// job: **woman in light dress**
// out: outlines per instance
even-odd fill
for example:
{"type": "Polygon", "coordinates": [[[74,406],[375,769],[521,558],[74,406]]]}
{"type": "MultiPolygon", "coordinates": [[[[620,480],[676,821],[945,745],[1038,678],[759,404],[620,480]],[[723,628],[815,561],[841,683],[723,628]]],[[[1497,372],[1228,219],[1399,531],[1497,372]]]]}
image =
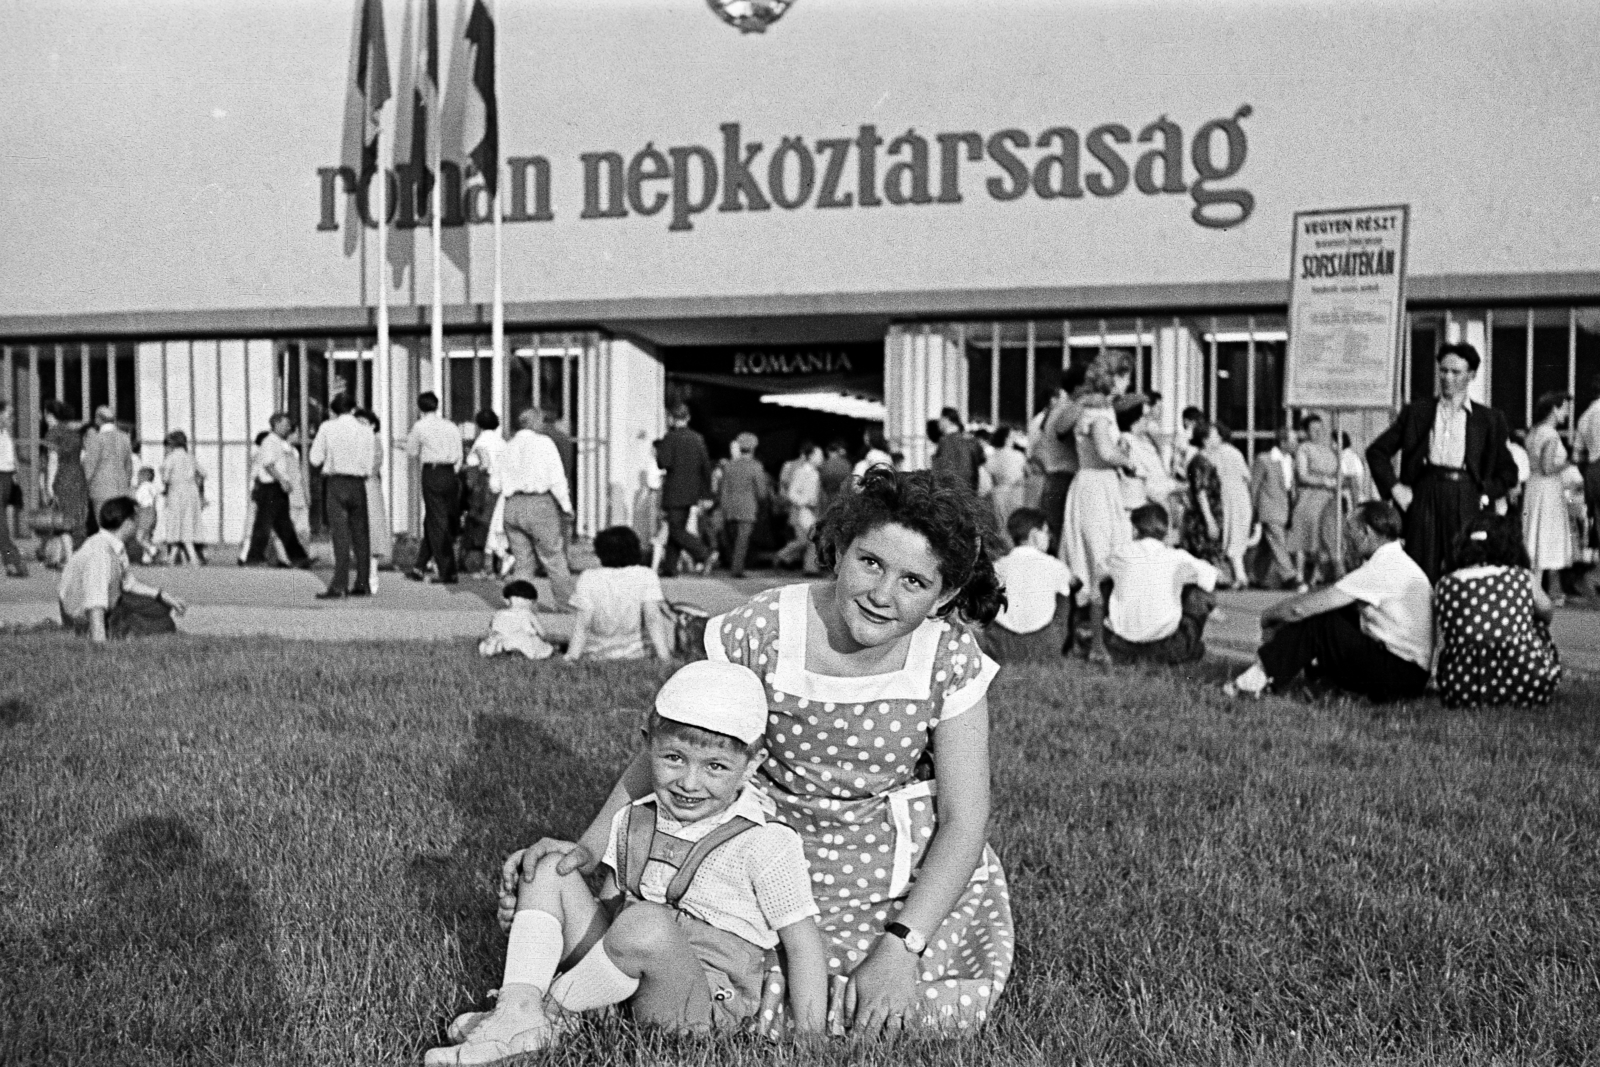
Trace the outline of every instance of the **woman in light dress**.
{"type": "Polygon", "coordinates": [[[201,566],[203,561],[196,546],[200,538],[200,518],[203,505],[203,476],[196,466],[190,453],[186,432],[174,429],[163,441],[168,451],[161,465],[161,480],[164,486],[165,504],[162,517],[169,564],[176,564],[180,550],[189,566],[201,566]]]}
{"type": "Polygon", "coordinates": [[[1534,425],[1528,436],[1526,446],[1531,472],[1523,494],[1522,529],[1532,569],[1555,603],[1563,603],[1558,577],[1551,574],[1571,566],[1575,553],[1562,475],[1569,464],[1568,453],[1556,428],[1570,411],[1571,399],[1566,393],[1552,392],[1540,396],[1534,407],[1534,425]]]}
{"type": "Polygon", "coordinates": [[[1232,571],[1230,587],[1244,589],[1248,584],[1245,560],[1253,518],[1250,490],[1250,471],[1243,454],[1231,443],[1232,434],[1224,424],[1215,423],[1204,446],[1207,455],[1216,470],[1221,486],[1221,547],[1232,571]]]}
{"type": "Polygon", "coordinates": [[[1110,662],[1102,637],[1104,609],[1100,584],[1107,577],[1106,564],[1115,549],[1133,540],[1131,525],[1122,500],[1119,471],[1130,464],[1131,457],[1118,429],[1112,405],[1113,398],[1125,392],[1131,379],[1131,359],[1127,353],[1110,349],[1098,355],[1086,374],[1080,416],[1074,429],[1080,468],[1068,492],[1065,503],[1059,556],[1068,564],[1080,585],[1076,602],[1088,610],[1087,621],[1090,632],[1089,659],[1094,662],[1110,662]]]}
{"type": "Polygon", "coordinates": [[[1312,413],[1301,422],[1304,439],[1295,454],[1294,462],[1297,491],[1291,515],[1290,548],[1300,574],[1303,588],[1319,582],[1324,567],[1332,563],[1332,542],[1326,537],[1327,526],[1324,522],[1324,511],[1333,503],[1340,484],[1340,459],[1331,446],[1328,427],[1321,416],[1312,413]]]}
{"type": "Polygon", "coordinates": [[[1009,427],[1002,426],[995,431],[992,439],[993,451],[985,466],[993,485],[992,496],[993,508],[999,528],[1003,529],[1012,512],[1024,504],[1026,460],[1022,452],[1012,446],[1013,432],[1009,427]]]}
{"type": "Polygon", "coordinates": [[[372,470],[366,480],[370,561],[369,566],[369,586],[373,594],[378,593],[378,574],[380,562],[389,560],[393,553],[393,531],[382,477],[383,449],[380,433],[381,423],[377,415],[365,409],[359,409],[354,413],[356,418],[371,429],[377,439],[372,470]]]}

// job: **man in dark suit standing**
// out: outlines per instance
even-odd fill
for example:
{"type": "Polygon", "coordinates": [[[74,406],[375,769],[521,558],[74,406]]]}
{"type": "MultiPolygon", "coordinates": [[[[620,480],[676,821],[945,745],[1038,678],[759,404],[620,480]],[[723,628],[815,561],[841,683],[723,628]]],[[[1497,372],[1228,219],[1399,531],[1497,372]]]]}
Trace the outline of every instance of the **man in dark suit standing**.
{"type": "Polygon", "coordinates": [[[1436,357],[1439,396],[1406,404],[1390,427],[1370,444],[1365,455],[1378,492],[1403,510],[1405,549],[1435,585],[1444,572],[1455,534],[1518,483],[1515,465],[1507,446],[1509,431],[1504,414],[1468,399],[1468,389],[1480,366],[1479,353],[1468,343],[1441,346],[1436,357]],[[1401,457],[1399,475],[1395,474],[1393,459],[1397,452],[1401,457]]]}
{"type": "Polygon", "coordinates": [[[661,506],[668,523],[668,538],[662,562],[662,575],[676,575],[680,551],[688,552],[700,573],[708,573],[714,563],[712,551],[701,538],[687,530],[689,511],[700,503],[710,504],[712,499],[711,465],[704,439],[688,426],[690,414],[686,405],[678,403],[668,410],[669,430],[657,446],[657,464],[664,472],[661,494],[661,506]]]}
{"type": "Polygon", "coordinates": [[[1251,471],[1250,490],[1251,506],[1261,529],[1261,543],[1271,559],[1264,583],[1270,588],[1295,587],[1301,578],[1292,562],[1287,545],[1286,532],[1290,519],[1294,482],[1294,455],[1297,443],[1297,432],[1290,426],[1279,427],[1273,448],[1255,458],[1251,471]]]}

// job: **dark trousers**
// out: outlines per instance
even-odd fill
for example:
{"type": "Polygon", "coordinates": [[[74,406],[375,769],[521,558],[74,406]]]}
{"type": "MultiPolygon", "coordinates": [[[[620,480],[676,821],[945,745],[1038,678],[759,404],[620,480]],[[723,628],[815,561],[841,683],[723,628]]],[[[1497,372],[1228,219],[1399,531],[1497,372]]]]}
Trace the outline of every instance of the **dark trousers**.
{"type": "MultiPolygon", "coordinates": [[[[136,593],[123,592],[114,606],[105,615],[105,628],[108,639],[117,639],[157,635],[176,632],[177,628],[170,609],[156,598],[136,593]]],[[[62,612],[63,623],[81,635],[89,633],[88,619],[77,620],[67,616],[62,612]]]]}
{"type": "Polygon", "coordinates": [[[1361,631],[1359,605],[1351,604],[1337,611],[1323,613],[1275,628],[1257,653],[1265,673],[1278,686],[1293,680],[1302,671],[1337,687],[1381,702],[1422,696],[1429,677],[1428,669],[1394,655],[1386,646],[1361,631]]]}
{"type": "Polygon", "coordinates": [[[680,551],[686,551],[696,563],[702,563],[708,558],[710,551],[706,544],[697,536],[688,531],[687,522],[690,508],[686,507],[664,508],[669,531],[662,562],[662,573],[669,576],[677,573],[680,551]]]}
{"type": "Polygon", "coordinates": [[[369,589],[370,557],[370,535],[365,478],[348,475],[329,475],[324,478],[324,501],[334,555],[334,572],[329,585],[330,590],[344,591],[352,587],[359,590],[369,589]],[[349,581],[353,572],[354,582],[349,581]]]}
{"type": "Polygon", "coordinates": [[[288,493],[277,483],[258,483],[253,490],[253,498],[256,504],[256,514],[246,558],[246,562],[264,562],[269,538],[276,534],[291,564],[307,560],[307,553],[300,543],[292,522],[288,493]]]}
{"type": "Polygon", "coordinates": [[[1050,553],[1055,554],[1059,545],[1064,519],[1064,506],[1075,472],[1045,472],[1038,507],[1045,515],[1050,531],[1050,553]]]}
{"type": "Polygon", "coordinates": [[[733,577],[743,577],[754,526],[754,521],[735,521],[727,522],[728,531],[732,540],[731,571],[733,577]]]}
{"type": "Polygon", "coordinates": [[[455,580],[457,571],[453,540],[460,489],[456,473],[448,464],[423,465],[421,476],[421,489],[424,507],[424,537],[413,569],[423,571],[431,560],[436,563],[440,580],[455,580]]]}
{"type": "Polygon", "coordinates": [[[0,563],[9,568],[19,568],[23,565],[20,555],[11,537],[10,524],[7,520],[8,516],[7,506],[11,495],[13,480],[13,473],[9,471],[0,472],[0,563]]]}
{"type": "MultiPolygon", "coordinates": [[[[1203,658],[1205,651],[1203,635],[1208,618],[1215,606],[1215,596],[1192,583],[1182,589],[1182,616],[1177,630],[1167,637],[1156,641],[1139,643],[1128,641],[1112,631],[1108,623],[1103,626],[1103,637],[1106,648],[1114,663],[1123,664],[1145,662],[1163,665],[1177,665],[1197,662],[1203,658]]],[[[1104,603],[1109,603],[1110,591],[1108,587],[1104,603]]]]}
{"type": "Polygon", "coordinates": [[[1021,634],[1008,630],[997,621],[989,623],[979,634],[979,644],[983,651],[999,663],[1008,665],[1029,662],[1059,663],[1065,653],[1074,610],[1071,597],[1057,594],[1055,611],[1049,623],[1039,630],[1021,634]]]}
{"type": "Polygon", "coordinates": [[[1479,516],[1481,492],[1469,478],[1453,480],[1435,473],[1424,473],[1414,491],[1413,501],[1403,514],[1405,549],[1427,575],[1431,584],[1437,584],[1441,576],[1450,569],[1448,564],[1455,537],[1470,522],[1479,516]]]}

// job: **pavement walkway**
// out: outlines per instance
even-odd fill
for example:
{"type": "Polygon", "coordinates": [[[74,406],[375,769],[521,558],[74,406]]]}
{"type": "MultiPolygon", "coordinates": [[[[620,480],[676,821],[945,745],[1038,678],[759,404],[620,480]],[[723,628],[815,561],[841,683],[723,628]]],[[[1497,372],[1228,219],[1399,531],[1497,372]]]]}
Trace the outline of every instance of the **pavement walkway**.
{"type": "MultiPolygon", "coordinates": [[[[305,640],[452,640],[483,635],[491,612],[499,607],[499,581],[464,579],[455,586],[417,583],[394,571],[381,573],[379,593],[369,600],[318,602],[313,596],[325,587],[330,563],[311,571],[236,567],[232,549],[211,554],[227,563],[197,568],[138,567],[141,580],[165,588],[191,605],[178,624],[183,633],[229,637],[262,635],[305,640]]],[[[1220,593],[1218,614],[1207,627],[1206,642],[1213,653],[1237,659],[1250,659],[1257,644],[1260,614],[1282,594],[1259,592],[1220,593]]],[[[761,590],[797,580],[793,573],[759,572],[737,581],[724,577],[684,577],[662,580],[669,600],[695,605],[715,615],[738,605],[761,590]]],[[[36,625],[58,621],[55,593],[57,574],[35,565],[29,579],[0,579],[0,627],[36,625]]],[[[1566,607],[1558,610],[1552,630],[1567,667],[1586,673],[1600,674],[1600,612],[1566,607]]],[[[549,583],[538,580],[542,602],[550,599],[549,583]]]]}

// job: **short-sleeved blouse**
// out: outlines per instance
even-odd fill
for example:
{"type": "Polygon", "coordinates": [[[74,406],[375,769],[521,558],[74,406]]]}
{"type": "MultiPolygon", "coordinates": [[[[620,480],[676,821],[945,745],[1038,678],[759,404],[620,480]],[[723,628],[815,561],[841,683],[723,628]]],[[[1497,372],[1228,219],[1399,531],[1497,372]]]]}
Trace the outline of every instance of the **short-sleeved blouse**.
{"type": "MultiPolygon", "coordinates": [[[[766,592],[708,624],[705,647],[710,658],[746,665],[761,677],[768,697],[767,756],[761,783],[778,808],[778,817],[801,834],[811,869],[831,975],[847,975],[864,960],[884,927],[902,908],[936,828],[936,781],[926,777],[926,755],[936,725],[969,711],[985,697],[999,666],[983,654],[968,627],[950,620],[926,620],[912,634],[904,667],[896,671],[865,677],[826,676],[805,669],[811,586],[794,585],[766,592]]],[[[966,1032],[984,1023],[1009,974],[1015,946],[1005,873],[992,848],[985,846],[983,857],[950,915],[929,937],[919,985],[922,1025],[966,1032]]],[[[764,999],[760,1025],[770,1030],[781,1026],[782,997],[764,999]]]]}
{"type": "Polygon", "coordinates": [[[1455,571],[1441,578],[1435,593],[1437,625],[1440,651],[1437,675],[1441,702],[1448,707],[1505,706],[1535,706],[1549,704],[1563,673],[1558,654],[1547,628],[1535,617],[1531,574],[1523,569],[1507,567],[1477,567],[1455,571]]]}

